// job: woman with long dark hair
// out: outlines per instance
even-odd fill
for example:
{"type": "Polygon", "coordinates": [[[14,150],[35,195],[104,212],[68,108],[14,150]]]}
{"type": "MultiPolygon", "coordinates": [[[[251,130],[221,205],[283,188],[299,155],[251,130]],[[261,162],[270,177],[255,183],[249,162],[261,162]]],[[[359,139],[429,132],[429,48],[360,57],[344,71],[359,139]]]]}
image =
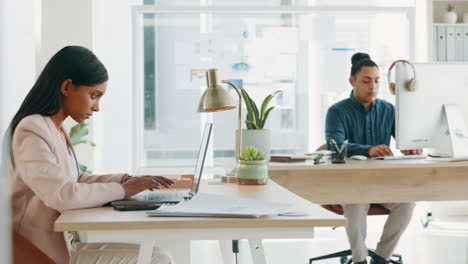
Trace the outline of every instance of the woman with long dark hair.
{"type": "MultiPolygon", "coordinates": [[[[115,263],[129,263],[138,256],[138,245],[126,244],[92,244],[78,243],[73,245],[75,249],[70,251],[65,234],[53,230],[54,222],[64,210],[102,206],[107,202],[129,197],[146,189],[168,187],[174,183],[172,180],[159,176],[145,176],[133,177],[126,174],[92,175],[79,171],[74,150],[62,124],[66,118],[70,117],[80,124],[99,110],[100,99],[106,93],[108,76],[106,68],[89,49],[77,46],[68,46],[57,52],[47,64],[12,120],[8,131],[11,138],[11,167],[13,228],[57,263],[115,263]]],[[[169,255],[156,251],[153,255],[153,263],[174,263],[169,255]]]]}

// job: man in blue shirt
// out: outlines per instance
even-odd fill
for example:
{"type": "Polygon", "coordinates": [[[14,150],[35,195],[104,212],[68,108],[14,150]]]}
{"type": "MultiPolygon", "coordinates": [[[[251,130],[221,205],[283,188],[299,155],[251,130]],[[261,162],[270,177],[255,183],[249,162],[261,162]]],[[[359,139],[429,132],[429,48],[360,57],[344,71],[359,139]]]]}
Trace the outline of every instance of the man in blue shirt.
{"type": "MultiPolygon", "coordinates": [[[[370,157],[381,156],[389,156],[394,155],[389,147],[391,136],[395,135],[395,118],[394,107],[391,103],[376,98],[379,87],[380,72],[378,66],[371,60],[369,55],[362,53],[355,53],[352,58],[351,74],[349,81],[353,88],[350,97],[335,104],[329,108],[326,119],[326,133],[327,145],[332,138],[337,142],[348,140],[348,156],[361,155],[370,157]]],[[[387,208],[390,212],[381,237],[376,249],[377,256],[371,260],[371,263],[380,264],[387,264],[400,238],[410,221],[415,203],[386,203],[381,205],[387,208]]],[[[346,229],[352,252],[353,263],[367,264],[368,249],[365,244],[366,232],[366,219],[370,204],[352,204],[343,206],[344,215],[349,222],[346,229]]],[[[402,154],[419,154],[419,150],[403,150],[402,154]]]]}

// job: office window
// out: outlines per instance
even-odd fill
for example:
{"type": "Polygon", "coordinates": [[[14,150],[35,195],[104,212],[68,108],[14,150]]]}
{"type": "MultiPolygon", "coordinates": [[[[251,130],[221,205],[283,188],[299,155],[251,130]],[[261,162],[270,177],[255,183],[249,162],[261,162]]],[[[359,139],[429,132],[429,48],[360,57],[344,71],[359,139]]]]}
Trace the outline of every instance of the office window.
{"type": "MultiPolygon", "coordinates": [[[[386,87],[386,69],[394,59],[411,57],[409,30],[412,21],[407,16],[412,1],[405,1],[405,7],[391,8],[387,11],[383,8],[346,11],[339,6],[344,1],[336,1],[336,11],[330,6],[328,11],[311,9],[303,12],[288,12],[290,1],[279,1],[271,12],[263,12],[258,8],[247,11],[229,12],[229,8],[211,9],[203,13],[203,7],[196,10],[180,6],[181,2],[158,1],[159,8],[148,8],[136,13],[135,63],[137,96],[143,98],[137,104],[136,114],[144,116],[137,131],[137,168],[190,167],[194,164],[204,122],[209,121],[214,123],[212,143],[208,157],[208,166],[223,166],[224,160],[234,158],[235,140],[235,131],[237,127],[237,109],[209,114],[197,112],[199,98],[206,88],[205,71],[211,68],[218,68],[220,78],[230,80],[244,87],[258,104],[267,95],[277,90],[284,92],[272,102],[275,107],[265,127],[271,130],[272,153],[304,154],[324,143],[324,120],[328,106],[350,95],[351,88],[348,82],[351,55],[359,51],[369,53],[381,69],[381,98],[394,101],[386,87]],[[164,6],[175,6],[165,11],[164,6]]],[[[212,1],[212,6],[223,5],[231,1],[212,1]]],[[[230,87],[226,87],[237,102],[237,95],[230,87]]],[[[246,111],[244,106],[243,113],[244,120],[246,111]]]]}

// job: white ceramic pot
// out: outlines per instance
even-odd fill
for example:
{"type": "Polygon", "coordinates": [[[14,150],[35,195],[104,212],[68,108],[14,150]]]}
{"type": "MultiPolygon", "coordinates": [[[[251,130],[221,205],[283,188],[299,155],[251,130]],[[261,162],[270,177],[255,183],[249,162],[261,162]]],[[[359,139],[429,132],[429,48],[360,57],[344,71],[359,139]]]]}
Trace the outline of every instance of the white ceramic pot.
{"type": "Polygon", "coordinates": [[[457,13],[453,11],[449,12],[446,12],[443,17],[444,21],[444,23],[453,24],[455,24],[457,20],[457,13]]]}
{"type": "MultiPolygon", "coordinates": [[[[258,148],[265,156],[267,163],[270,159],[271,143],[270,134],[270,130],[266,129],[261,129],[257,130],[251,129],[243,129],[242,132],[242,144],[241,148],[242,148],[241,152],[247,146],[254,146],[258,148]]],[[[237,134],[236,136],[236,147],[237,145],[237,134]]]]}

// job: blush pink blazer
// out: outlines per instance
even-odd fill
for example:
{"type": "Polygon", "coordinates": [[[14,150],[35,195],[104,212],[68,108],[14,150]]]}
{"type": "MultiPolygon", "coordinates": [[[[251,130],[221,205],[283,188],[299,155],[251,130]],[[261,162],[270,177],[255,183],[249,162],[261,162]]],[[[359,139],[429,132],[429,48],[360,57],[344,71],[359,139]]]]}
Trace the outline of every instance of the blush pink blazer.
{"type": "MultiPolygon", "coordinates": [[[[67,147],[61,138],[63,137],[50,118],[40,115],[31,115],[21,120],[14,132],[12,143],[13,164],[11,168],[13,228],[30,241],[57,263],[64,264],[69,263],[70,253],[65,234],[61,232],[54,232],[54,222],[64,210],[95,207],[101,206],[110,201],[124,198],[124,190],[120,184],[125,174],[101,175],[92,175],[80,172],[76,164],[76,168],[70,168],[70,163],[67,154],[67,147]],[[77,173],[74,177],[70,174],[71,169],[76,169],[77,173]],[[76,181],[76,175],[80,176],[76,181]]],[[[66,139],[69,147],[73,150],[68,135],[66,139]]]]}

